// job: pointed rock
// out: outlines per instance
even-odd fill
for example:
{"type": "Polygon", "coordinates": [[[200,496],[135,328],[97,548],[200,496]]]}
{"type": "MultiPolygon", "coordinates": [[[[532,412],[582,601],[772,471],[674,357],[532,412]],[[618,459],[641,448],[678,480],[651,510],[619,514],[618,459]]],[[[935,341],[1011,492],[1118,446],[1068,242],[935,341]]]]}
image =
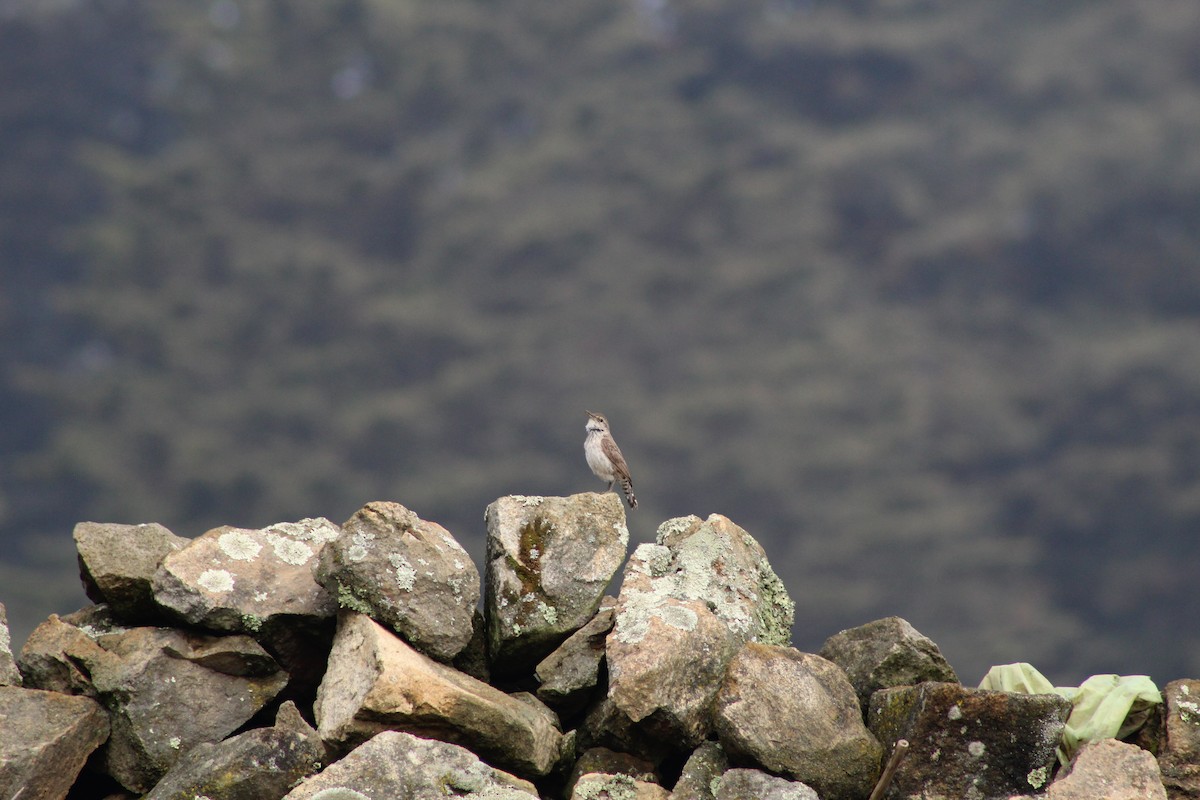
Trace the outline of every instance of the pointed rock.
{"type": "Polygon", "coordinates": [[[97,603],[107,604],[118,618],[128,623],[149,623],[162,621],[162,613],[153,598],[152,580],[163,559],[170,554],[178,551],[191,542],[156,523],[133,525],[111,523],[81,522],[74,527],[73,536],[78,553],[81,577],[88,598],[97,603]]]}
{"type": "Polygon", "coordinates": [[[787,647],[749,643],[738,653],[716,698],[716,731],[727,754],[751,760],[774,773],[783,774],[809,785],[825,800],[856,800],[869,794],[881,772],[882,747],[864,724],[854,691],[841,669],[828,660],[787,647]]]}
{"type": "Polygon", "coordinates": [[[911,744],[893,779],[889,797],[927,796],[964,797],[1007,797],[1041,790],[1049,780],[1056,758],[1055,751],[1072,705],[1058,694],[1024,694],[963,688],[959,684],[929,682],[917,686],[882,689],[872,695],[868,717],[869,728],[890,750],[901,737],[911,744]]]}
{"type": "Polygon", "coordinates": [[[59,800],[67,795],[89,756],[109,735],[109,722],[103,708],[91,699],[32,689],[2,686],[0,693],[0,798],[18,798],[22,800],[59,800]]]}
{"type": "Polygon", "coordinates": [[[718,742],[706,741],[697,748],[688,759],[672,791],[670,800],[714,800],[716,788],[719,784],[719,779],[729,768],[729,761],[718,742]]]}
{"type": "Polygon", "coordinates": [[[294,704],[289,701],[280,706],[274,727],[251,730],[217,743],[200,743],[185,753],[143,800],[193,800],[202,796],[213,800],[279,800],[301,779],[320,769],[325,757],[325,749],[316,731],[304,721],[294,704]]]}
{"type": "Polygon", "coordinates": [[[485,607],[493,672],[502,675],[526,673],[571,634],[586,624],[596,613],[607,586],[625,559],[629,538],[624,509],[617,494],[582,493],[568,497],[539,497],[507,496],[492,503],[486,510],[487,548],[485,607]]]}
{"type": "Polygon", "coordinates": [[[226,526],[211,530],[165,558],[153,579],[153,592],[159,605],[174,612],[183,621],[216,631],[258,634],[266,623],[299,618],[327,619],[333,617],[337,608],[331,596],[315,580],[312,573],[318,551],[338,535],[338,527],[324,518],[277,524],[260,530],[245,529],[226,526]]]}
{"type": "Polygon", "coordinates": [[[100,642],[109,655],[91,669],[93,686],[112,718],[112,735],[103,753],[105,771],[129,790],[147,793],[180,757],[198,743],[220,741],[249,720],[282,689],[288,680],[258,643],[246,636],[210,637],[161,628],[135,628],[123,633],[102,636],[100,642]]]}
{"type": "Polygon", "coordinates": [[[342,525],[342,533],[323,551],[316,575],[342,606],[369,615],[405,638],[416,649],[446,663],[461,654],[473,637],[472,617],[480,598],[480,582],[477,568],[461,545],[441,525],[423,520],[399,503],[379,501],[367,504],[342,525]]]}
{"type": "Polygon", "coordinates": [[[404,732],[386,731],[378,734],[320,773],[304,780],[286,796],[286,800],[381,800],[385,798],[403,798],[407,800],[442,800],[446,797],[478,797],[482,800],[537,800],[538,794],[533,784],[487,765],[466,749],[449,743],[421,738],[404,732]]]}
{"type": "Polygon", "coordinates": [[[428,735],[463,745],[499,767],[525,776],[538,777],[548,774],[559,760],[564,738],[553,724],[546,707],[536,708],[416,651],[395,635],[362,613],[342,612],[326,676],[318,692],[315,711],[321,736],[326,742],[344,749],[387,729],[403,730],[421,735],[428,735]]]}
{"type": "Polygon", "coordinates": [[[923,635],[904,619],[893,616],[840,632],[827,639],[819,654],[843,669],[854,687],[864,712],[868,706],[871,694],[878,689],[918,684],[927,681],[959,683],[957,676],[934,642],[923,635]]]}
{"type": "Polygon", "coordinates": [[[600,682],[605,653],[606,639],[614,624],[615,598],[607,597],[592,620],[570,636],[553,652],[540,662],[535,670],[535,675],[540,683],[537,693],[538,697],[562,713],[573,713],[583,707],[600,682]]]}
{"type": "Polygon", "coordinates": [[[11,648],[11,639],[4,605],[0,602],[0,686],[21,686],[22,678],[15,661],[11,648]]]}

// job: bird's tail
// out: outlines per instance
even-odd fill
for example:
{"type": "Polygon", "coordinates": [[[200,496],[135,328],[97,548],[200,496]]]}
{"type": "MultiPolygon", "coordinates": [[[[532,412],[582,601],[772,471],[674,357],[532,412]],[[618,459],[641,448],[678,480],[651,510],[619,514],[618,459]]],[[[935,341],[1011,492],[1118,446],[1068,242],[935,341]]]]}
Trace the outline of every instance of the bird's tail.
{"type": "Polygon", "coordinates": [[[622,478],[620,482],[621,488],[630,508],[635,509],[638,504],[637,499],[634,493],[631,479],[627,478],[622,478]]]}

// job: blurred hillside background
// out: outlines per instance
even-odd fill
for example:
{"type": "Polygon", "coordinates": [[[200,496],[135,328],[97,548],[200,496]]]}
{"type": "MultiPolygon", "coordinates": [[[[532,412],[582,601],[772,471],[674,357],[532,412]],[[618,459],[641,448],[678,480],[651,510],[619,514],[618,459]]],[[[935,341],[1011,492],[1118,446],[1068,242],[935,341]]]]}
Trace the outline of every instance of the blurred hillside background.
{"type": "Polygon", "coordinates": [[[1200,35],[1200,4],[1190,0],[574,0],[0,0],[0,589],[18,646],[43,617],[83,606],[70,535],[75,521],[158,522],[187,537],[224,523],[252,527],[317,515],[341,522],[368,500],[393,499],[448,527],[482,564],[485,505],[503,494],[566,494],[603,488],[583,462],[585,408],[606,412],[631,466],[641,506],[629,516],[635,545],[672,515],[724,513],[759,539],[798,604],[795,645],[812,651],[837,630],[896,613],[935,640],[968,684],[993,664],[1029,660],[1060,685],[1102,672],[1147,673],[1159,681],[1200,676],[1200,35]]]}

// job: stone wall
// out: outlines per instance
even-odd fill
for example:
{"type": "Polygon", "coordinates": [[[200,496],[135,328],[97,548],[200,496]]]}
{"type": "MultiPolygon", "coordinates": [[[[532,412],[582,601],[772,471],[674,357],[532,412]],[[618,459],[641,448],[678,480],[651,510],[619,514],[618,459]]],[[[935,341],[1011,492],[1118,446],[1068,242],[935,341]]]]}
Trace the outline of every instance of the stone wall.
{"type": "Polygon", "coordinates": [[[1013,796],[1091,797],[1088,780],[1130,788],[1104,797],[1166,797],[1155,751],[1174,797],[1193,797],[1199,750],[1190,681],[1168,686],[1166,707],[1141,734],[1144,748],[1112,741],[1084,747],[1070,770],[1056,771],[1055,749],[1071,704],[1057,695],[1023,695],[963,688],[934,643],[897,617],[832,635],[819,655],[788,646],[794,606],[758,542],[723,516],[672,518],[630,555],[624,508],[614,493],[568,497],[505,497],[488,506],[484,578],[451,533],[395,502],[370,502],[342,525],[313,518],[256,530],[222,527],[187,540],[158,525],[79,523],[74,532],[85,590],[96,605],[42,623],[13,662],[0,605],[0,797],[217,800],[444,798],[609,798],[866,800],[870,797],[1006,798],[1013,796]],[[623,566],[619,597],[604,594],[623,566]]]}

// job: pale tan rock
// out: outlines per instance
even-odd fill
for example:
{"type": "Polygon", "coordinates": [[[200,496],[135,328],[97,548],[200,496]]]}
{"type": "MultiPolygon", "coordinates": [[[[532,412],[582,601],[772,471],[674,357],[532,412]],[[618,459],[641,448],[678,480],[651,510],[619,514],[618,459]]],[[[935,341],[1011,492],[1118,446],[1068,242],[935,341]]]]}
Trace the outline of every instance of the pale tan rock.
{"type": "Polygon", "coordinates": [[[1111,739],[1083,744],[1067,770],[1060,774],[1044,793],[1045,800],[1168,800],[1154,756],[1138,747],[1111,739]]]}
{"type": "Polygon", "coordinates": [[[4,605],[0,602],[0,686],[21,686],[22,679],[15,662],[11,648],[11,639],[4,605]]]}
{"type": "Polygon", "coordinates": [[[26,800],[58,800],[65,797],[89,756],[109,735],[109,722],[103,708],[92,699],[27,688],[0,686],[0,798],[26,800]]]}
{"type": "Polygon", "coordinates": [[[153,599],[152,580],[164,557],[185,547],[191,540],[176,535],[158,523],[132,525],[113,523],[81,522],[74,527],[73,535],[78,554],[81,576],[88,597],[98,603],[106,603],[123,622],[147,623],[160,622],[160,611],[153,599]]]}
{"type": "Polygon", "coordinates": [[[576,782],[570,796],[571,800],[668,800],[670,792],[657,784],[638,780],[623,774],[616,775],[596,773],[589,773],[581,776],[576,782]]]}
{"type": "Polygon", "coordinates": [[[496,766],[523,776],[544,776],[557,764],[563,745],[563,735],[555,728],[545,707],[536,708],[420,653],[390,631],[363,614],[346,611],[341,614],[325,680],[318,691],[315,711],[320,734],[327,743],[345,749],[390,728],[461,744],[496,766]]]}

